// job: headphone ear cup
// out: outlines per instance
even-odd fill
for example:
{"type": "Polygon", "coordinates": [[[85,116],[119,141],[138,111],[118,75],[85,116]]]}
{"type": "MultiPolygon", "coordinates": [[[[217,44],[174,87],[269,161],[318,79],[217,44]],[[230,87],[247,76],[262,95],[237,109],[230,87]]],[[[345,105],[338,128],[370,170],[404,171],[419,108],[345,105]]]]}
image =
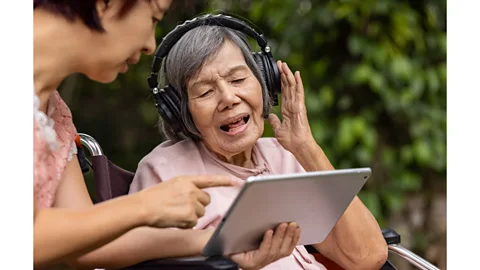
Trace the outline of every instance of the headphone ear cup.
{"type": "Polygon", "coordinates": [[[253,52],[252,55],[254,60],[258,66],[263,77],[266,82],[265,72],[265,68],[263,62],[263,60],[261,58],[261,52],[253,52]]]}
{"type": "Polygon", "coordinates": [[[271,54],[270,53],[266,55],[263,55],[263,59],[264,59],[266,63],[264,64],[268,67],[267,70],[266,75],[271,83],[271,87],[269,91],[272,98],[272,105],[276,106],[277,104],[278,106],[278,97],[281,93],[281,82],[280,73],[276,62],[273,58],[271,54]]]}
{"type": "Polygon", "coordinates": [[[268,92],[270,92],[270,87],[267,76],[266,69],[264,62],[262,58],[262,53],[260,52],[254,52],[253,55],[254,60],[259,68],[261,75],[264,81],[267,88],[268,92]]]}
{"type": "Polygon", "coordinates": [[[156,94],[154,94],[155,98],[156,107],[158,112],[164,121],[170,125],[174,131],[175,132],[177,132],[178,127],[175,125],[176,121],[174,120],[174,116],[173,112],[167,104],[168,103],[164,96],[164,89],[162,89],[156,94]]]}
{"type": "Polygon", "coordinates": [[[174,89],[169,85],[160,91],[160,95],[162,99],[162,103],[160,104],[165,113],[166,119],[172,128],[175,133],[179,133],[184,131],[183,121],[181,120],[180,111],[177,104],[180,104],[180,101],[178,97],[175,89],[174,89]]]}
{"type": "Polygon", "coordinates": [[[276,64],[272,57],[262,52],[253,53],[253,57],[259,68],[264,80],[271,99],[274,106],[278,105],[278,94],[281,93],[281,86],[280,73],[276,64]]]}

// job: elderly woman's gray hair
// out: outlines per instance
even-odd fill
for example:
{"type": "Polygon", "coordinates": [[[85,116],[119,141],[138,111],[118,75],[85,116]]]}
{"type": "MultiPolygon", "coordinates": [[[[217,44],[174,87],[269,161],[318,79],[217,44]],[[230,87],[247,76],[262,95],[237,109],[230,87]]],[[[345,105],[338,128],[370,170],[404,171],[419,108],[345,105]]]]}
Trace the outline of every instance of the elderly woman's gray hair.
{"type": "Polygon", "coordinates": [[[238,31],[226,27],[216,26],[205,25],[194,28],[188,32],[174,45],[165,59],[161,72],[160,83],[163,85],[170,84],[179,94],[181,102],[180,106],[181,118],[187,130],[184,134],[175,134],[167,122],[161,120],[161,130],[168,140],[179,140],[187,137],[196,140],[201,139],[201,135],[195,125],[191,116],[188,106],[187,81],[199,73],[204,63],[214,56],[215,56],[227,39],[240,48],[247,65],[251,70],[254,75],[259,81],[261,85],[263,96],[263,115],[268,115],[271,109],[271,101],[264,79],[260,70],[252,55],[251,49],[244,34],[238,31]]]}

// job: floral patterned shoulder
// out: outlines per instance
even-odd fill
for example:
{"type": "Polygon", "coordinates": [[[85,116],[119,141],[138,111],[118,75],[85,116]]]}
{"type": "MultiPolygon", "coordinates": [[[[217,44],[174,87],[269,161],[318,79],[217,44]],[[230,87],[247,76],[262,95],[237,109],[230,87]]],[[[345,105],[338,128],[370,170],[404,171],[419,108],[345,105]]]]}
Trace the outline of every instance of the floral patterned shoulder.
{"type": "Polygon", "coordinates": [[[40,110],[40,101],[38,96],[34,95],[34,186],[36,203],[41,207],[52,207],[56,190],[63,176],[68,161],[72,160],[73,155],[77,153],[77,149],[74,140],[77,132],[72,120],[72,116],[68,107],[61,98],[56,90],[51,96],[48,102],[48,108],[46,113],[40,110]]]}

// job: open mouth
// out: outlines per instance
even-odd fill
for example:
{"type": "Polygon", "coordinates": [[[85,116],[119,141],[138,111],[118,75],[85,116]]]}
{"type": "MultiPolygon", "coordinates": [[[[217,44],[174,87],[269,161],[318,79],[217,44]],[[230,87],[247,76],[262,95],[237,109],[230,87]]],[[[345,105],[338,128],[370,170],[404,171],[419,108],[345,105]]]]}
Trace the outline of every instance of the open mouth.
{"type": "Polygon", "coordinates": [[[234,132],[234,131],[239,129],[246,125],[248,123],[250,116],[248,115],[243,115],[239,117],[235,119],[234,119],[228,123],[221,126],[220,129],[228,133],[234,132]]]}

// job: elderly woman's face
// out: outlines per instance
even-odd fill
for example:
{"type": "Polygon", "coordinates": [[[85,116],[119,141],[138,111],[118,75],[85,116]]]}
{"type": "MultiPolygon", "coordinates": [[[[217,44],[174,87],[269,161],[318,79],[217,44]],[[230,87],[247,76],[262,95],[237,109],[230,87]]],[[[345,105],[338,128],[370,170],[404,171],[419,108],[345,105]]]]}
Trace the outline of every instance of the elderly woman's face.
{"type": "Polygon", "coordinates": [[[264,131],[263,106],[261,85],[248,66],[239,47],[227,40],[216,55],[204,64],[199,73],[187,82],[189,106],[194,123],[202,135],[204,143],[215,152],[226,157],[236,155],[251,148],[264,131]]]}

